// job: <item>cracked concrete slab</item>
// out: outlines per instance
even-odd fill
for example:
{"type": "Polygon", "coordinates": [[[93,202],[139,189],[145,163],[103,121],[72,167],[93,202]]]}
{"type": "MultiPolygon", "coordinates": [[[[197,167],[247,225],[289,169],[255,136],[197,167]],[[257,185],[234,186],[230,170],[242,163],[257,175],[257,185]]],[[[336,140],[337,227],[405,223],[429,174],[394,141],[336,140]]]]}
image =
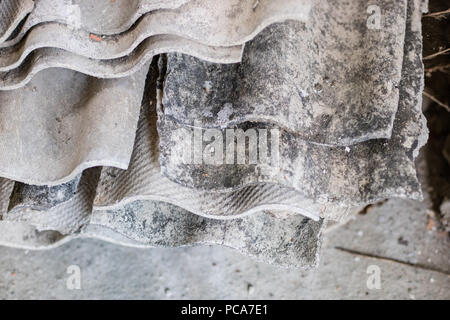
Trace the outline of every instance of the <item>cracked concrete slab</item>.
{"type": "Polygon", "coordinates": [[[448,234],[441,231],[436,227],[432,228],[428,227],[430,218],[427,213],[429,206],[424,202],[395,199],[373,207],[365,213],[356,216],[345,225],[327,235],[328,241],[336,247],[343,248],[348,252],[358,252],[362,255],[382,257],[386,260],[398,261],[419,266],[433,270],[439,270],[450,274],[450,255],[448,234]]]}
{"type": "Polygon", "coordinates": [[[67,69],[48,69],[41,72],[25,87],[17,90],[0,92],[0,138],[2,142],[0,156],[0,176],[25,183],[37,185],[56,185],[70,181],[86,168],[101,165],[117,166],[124,169],[128,166],[132,150],[148,66],[141,69],[130,77],[110,80],[97,79],[67,69]]]}
{"type": "Polygon", "coordinates": [[[199,119],[205,128],[225,128],[245,122],[261,122],[275,124],[298,135],[306,140],[320,144],[346,146],[368,140],[391,137],[395,115],[398,105],[404,46],[407,1],[378,1],[377,5],[383,9],[383,23],[378,30],[367,27],[367,9],[372,1],[346,1],[315,1],[307,22],[291,21],[270,26],[246,45],[242,63],[233,65],[212,64],[180,54],[169,54],[163,100],[165,114],[186,125],[191,125],[199,119]]]}
{"type": "Polygon", "coordinates": [[[107,60],[100,60],[88,58],[66,51],[54,48],[42,48],[34,50],[24,61],[19,67],[8,71],[0,72],[0,90],[11,90],[21,88],[31,81],[34,76],[41,71],[50,68],[62,68],[74,70],[98,78],[118,78],[128,76],[139,70],[146,64],[156,55],[169,52],[179,52],[197,57],[206,61],[225,63],[233,63],[240,62],[242,57],[243,46],[223,47],[218,47],[206,46],[191,40],[175,36],[167,35],[150,37],[146,39],[132,52],[128,56],[120,58],[107,60]]]}
{"type": "Polygon", "coordinates": [[[142,17],[133,28],[124,33],[117,35],[99,37],[82,30],[74,30],[58,23],[45,23],[32,28],[25,39],[16,45],[0,49],[0,71],[7,71],[19,66],[30,53],[38,48],[47,47],[58,48],[90,58],[97,59],[114,59],[128,55],[143,41],[151,36],[168,34],[186,38],[210,46],[237,46],[242,45],[255,36],[268,25],[289,19],[307,20],[310,7],[309,1],[303,0],[294,0],[266,1],[262,2],[253,10],[254,0],[229,0],[217,2],[212,2],[208,0],[192,0],[177,10],[157,10],[142,17]]]}

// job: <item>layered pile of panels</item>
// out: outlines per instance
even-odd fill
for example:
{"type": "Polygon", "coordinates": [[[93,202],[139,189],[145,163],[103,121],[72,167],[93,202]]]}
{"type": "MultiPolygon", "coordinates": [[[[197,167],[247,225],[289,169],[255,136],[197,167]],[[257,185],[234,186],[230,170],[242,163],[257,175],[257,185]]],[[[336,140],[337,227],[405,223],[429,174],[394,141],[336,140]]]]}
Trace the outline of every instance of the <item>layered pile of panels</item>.
{"type": "Polygon", "coordinates": [[[1,0],[0,5],[0,244],[31,249],[51,248],[78,237],[97,238],[123,245],[145,247],[214,244],[228,246],[256,259],[286,267],[307,268],[317,266],[322,237],[327,224],[344,221],[360,208],[383,199],[397,197],[421,200],[422,195],[413,160],[427,140],[426,123],[421,111],[421,95],[423,88],[422,42],[420,19],[427,6],[423,0],[379,1],[381,28],[372,28],[368,23],[370,1],[244,0],[114,0],[1,0]],[[226,156],[224,150],[238,150],[238,140],[225,139],[230,131],[248,134],[241,150],[244,162],[226,156]],[[261,143],[269,139],[267,161],[262,161],[262,149],[258,150],[256,162],[250,156],[261,143]]]}

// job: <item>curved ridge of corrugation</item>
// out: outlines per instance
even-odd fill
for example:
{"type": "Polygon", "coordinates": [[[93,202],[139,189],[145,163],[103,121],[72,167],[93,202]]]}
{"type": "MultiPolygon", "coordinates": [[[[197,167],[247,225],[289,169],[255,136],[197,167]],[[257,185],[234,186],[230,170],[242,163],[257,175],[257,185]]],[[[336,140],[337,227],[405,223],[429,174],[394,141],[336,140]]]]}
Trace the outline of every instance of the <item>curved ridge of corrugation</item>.
{"type": "Polygon", "coordinates": [[[33,10],[34,6],[34,0],[4,0],[0,2],[0,48],[2,43],[8,40],[8,39],[24,18],[33,10]]]}
{"type": "MultiPolygon", "coordinates": [[[[291,162],[292,177],[288,177],[288,185],[308,197],[330,204],[336,203],[347,206],[358,206],[395,197],[422,200],[422,193],[416,173],[414,160],[419,150],[427,140],[428,132],[425,119],[421,109],[421,97],[423,86],[422,40],[420,24],[421,0],[410,0],[408,4],[408,15],[404,56],[409,58],[403,61],[399,103],[394,125],[393,134],[390,140],[376,140],[360,143],[348,148],[336,148],[311,144],[295,136],[288,140],[286,155],[281,153],[280,163],[284,165],[291,162]],[[288,151],[298,150],[293,158],[288,151]]],[[[203,190],[209,185],[208,176],[216,181],[210,192],[239,189],[251,183],[248,178],[229,188],[224,187],[217,178],[218,166],[208,170],[207,166],[196,166],[192,170],[187,166],[167,168],[170,162],[170,153],[163,153],[167,159],[160,159],[164,174],[173,181],[188,187],[203,190]],[[204,173],[204,177],[195,184],[194,171],[204,173]]],[[[161,149],[171,150],[170,139],[161,142],[161,149]]],[[[283,179],[275,179],[274,183],[287,184],[283,179]]],[[[178,158],[174,157],[173,164],[179,164],[178,158]]],[[[163,135],[160,127],[160,139],[165,139],[163,135]]],[[[332,220],[337,217],[326,217],[332,220]]],[[[259,177],[253,177],[257,182],[259,177]]],[[[178,147],[182,147],[179,140],[178,147]]],[[[346,218],[342,216],[337,219],[346,218]]]]}
{"type": "Polygon", "coordinates": [[[372,1],[350,1],[329,0],[315,2],[307,22],[290,21],[270,26],[246,44],[241,65],[225,65],[208,63],[177,54],[169,55],[164,97],[165,114],[185,125],[192,125],[194,121],[201,120],[204,128],[226,128],[246,122],[268,122],[300,135],[303,139],[320,145],[347,146],[374,139],[389,139],[392,134],[393,125],[398,106],[406,22],[406,0],[392,2],[388,0],[379,1],[378,5],[383,9],[383,23],[378,30],[369,30],[366,24],[368,18],[366,11],[372,1]]]}
{"type": "MultiPolygon", "coordinates": [[[[148,142],[143,140],[141,134],[138,130],[135,150],[128,171],[122,171],[111,168],[103,168],[103,170],[94,204],[94,210],[112,210],[140,200],[163,201],[180,207],[186,210],[204,217],[219,219],[233,219],[253,214],[262,210],[284,210],[303,215],[317,221],[320,215],[326,210],[325,206],[315,205],[310,201],[291,189],[269,184],[262,184],[251,186],[232,192],[219,193],[214,194],[183,187],[162,176],[157,161],[157,157],[153,156],[154,152],[148,149],[148,142]]],[[[148,134],[148,130],[143,131],[148,134]]]]}
{"type": "Polygon", "coordinates": [[[217,245],[229,247],[245,255],[262,262],[288,268],[313,268],[318,264],[320,249],[322,242],[324,221],[315,222],[301,216],[292,216],[286,219],[279,219],[274,217],[269,213],[262,213],[245,218],[227,221],[212,220],[200,217],[163,203],[144,202],[140,205],[156,208],[151,211],[147,209],[141,212],[138,216],[144,219],[137,229],[129,228],[125,217],[116,212],[105,212],[93,219],[89,225],[79,233],[65,236],[56,231],[40,231],[28,223],[9,221],[0,221],[0,245],[31,250],[44,250],[56,248],[74,239],[87,238],[97,239],[119,245],[138,248],[175,247],[206,245],[217,245]]]}
{"type": "Polygon", "coordinates": [[[155,116],[152,112],[144,108],[137,131],[135,146],[128,169],[124,171],[106,167],[102,169],[102,173],[96,193],[94,204],[94,210],[114,210],[139,200],[163,201],[180,207],[186,210],[204,217],[219,219],[233,219],[253,214],[258,211],[265,210],[287,211],[306,216],[317,221],[320,216],[327,216],[327,212],[336,210],[342,213],[348,209],[316,204],[311,200],[306,198],[293,189],[273,184],[262,183],[249,186],[232,192],[212,193],[183,187],[162,176],[159,165],[158,136],[156,130],[156,121],[155,116]]]}
{"type": "Polygon", "coordinates": [[[29,209],[41,211],[48,210],[60,204],[71,200],[78,189],[81,178],[81,174],[69,182],[61,184],[57,186],[39,186],[24,184],[16,181],[10,200],[8,211],[8,213],[14,212],[14,210],[25,210],[29,209]]]}
{"type": "MultiPolygon", "coordinates": [[[[317,222],[299,215],[288,215],[282,218],[276,216],[269,211],[260,212],[249,216],[231,220],[208,219],[163,202],[149,201],[136,201],[115,210],[92,210],[92,203],[99,174],[99,167],[84,172],[77,192],[71,201],[67,201],[46,211],[20,211],[5,213],[5,220],[0,220],[0,245],[33,250],[51,249],[77,238],[94,238],[126,246],[143,248],[164,247],[178,247],[198,245],[218,245],[230,247],[243,254],[263,262],[291,268],[311,268],[317,264],[325,224],[323,220],[317,222]]],[[[0,188],[0,207],[6,207],[9,197],[8,192],[0,188]]],[[[0,181],[0,186],[2,182],[13,184],[11,181],[0,181]]]]}
{"type": "Polygon", "coordinates": [[[127,169],[131,156],[148,67],[144,66],[141,70],[129,77],[118,79],[98,79],[65,69],[48,69],[40,73],[25,87],[17,90],[0,92],[0,139],[2,140],[0,156],[0,176],[13,180],[35,185],[57,185],[71,180],[86,168],[105,165],[127,169]]]}
{"type": "Polygon", "coordinates": [[[241,61],[242,56],[243,46],[225,47],[216,47],[206,46],[187,39],[168,35],[149,37],[143,42],[128,56],[120,58],[108,60],[99,60],[87,58],[64,50],[52,48],[40,48],[32,52],[18,68],[3,72],[0,72],[0,90],[11,90],[21,88],[31,81],[34,76],[41,71],[50,68],[62,68],[69,69],[83,73],[87,75],[99,78],[119,78],[128,76],[139,70],[156,55],[169,52],[179,52],[197,57],[206,61],[222,63],[237,63],[241,61]]]}
{"type": "Polygon", "coordinates": [[[305,0],[284,0],[278,1],[274,11],[270,11],[274,5],[273,2],[264,2],[269,8],[264,7],[267,11],[268,17],[259,17],[263,21],[250,21],[247,27],[243,21],[233,21],[241,11],[236,10],[244,6],[247,10],[242,18],[248,19],[254,12],[248,8],[254,0],[228,0],[214,4],[207,0],[192,0],[186,5],[178,10],[168,11],[162,10],[147,14],[128,32],[118,35],[99,38],[91,38],[92,34],[79,30],[72,30],[61,24],[55,23],[48,23],[39,25],[30,30],[26,38],[15,46],[0,49],[0,71],[7,71],[20,65],[31,52],[41,47],[52,47],[66,50],[92,59],[114,59],[128,55],[143,41],[147,38],[156,35],[167,34],[190,39],[209,46],[235,46],[244,44],[258,33],[260,27],[266,26],[265,21],[269,18],[271,23],[275,21],[280,22],[290,19],[296,14],[298,20],[306,20],[310,5],[304,4],[305,0]],[[232,19],[229,27],[219,26],[216,20],[220,21],[220,19],[232,19]],[[223,4],[227,7],[223,10],[205,10],[208,8],[223,4]],[[197,20],[191,19],[197,10],[205,14],[197,20]],[[242,25],[251,30],[245,30],[243,35],[236,34],[233,39],[233,33],[243,29],[242,25]],[[209,25],[205,22],[205,18],[211,20],[209,25]],[[227,11],[232,11],[236,13],[226,15],[227,11]],[[192,10],[185,9],[192,4],[192,10]],[[213,30],[204,30],[205,26],[213,30]],[[215,39],[223,39],[216,42],[215,39]]]}
{"type": "MultiPolygon", "coordinates": [[[[53,0],[35,0],[35,9],[26,11],[22,8],[20,16],[16,20],[17,22],[12,29],[13,31],[20,21],[24,19],[27,14],[32,12],[25,20],[24,24],[13,37],[2,43],[0,38],[0,47],[6,47],[15,45],[22,40],[30,29],[39,24],[49,22],[56,22],[64,24],[75,29],[81,29],[95,34],[106,35],[112,35],[126,32],[143,15],[149,12],[162,9],[175,9],[185,4],[191,0],[167,0],[163,1],[157,0],[141,0],[131,1],[127,0],[123,1],[118,0],[113,3],[109,0],[103,0],[105,9],[109,9],[113,8],[117,11],[116,15],[124,15],[124,4],[127,9],[133,10],[127,13],[128,19],[115,19],[110,11],[103,13],[103,10],[95,8],[89,8],[85,9],[97,14],[99,12],[107,17],[98,16],[94,21],[90,21],[87,26],[83,26],[83,22],[69,14],[71,8],[79,8],[82,17],[83,13],[79,5],[73,1],[69,1],[65,0],[60,3],[58,3],[53,0]],[[102,26],[105,21],[105,18],[115,26],[102,26]],[[122,23],[117,26],[117,22],[122,23]]],[[[83,5],[83,1],[79,4],[83,5]]],[[[93,4],[86,4],[88,6],[93,4]]]]}
{"type": "MultiPolygon", "coordinates": [[[[315,199],[322,203],[356,206],[398,196],[415,199],[421,199],[421,189],[416,177],[414,161],[409,155],[412,149],[401,145],[398,141],[404,138],[399,135],[396,142],[374,141],[355,146],[350,149],[319,146],[304,141],[284,131],[281,135],[279,168],[268,165],[241,165],[235,168],[227,165],[187,164],[180,163],[180,154],[191,147],[188,141],[180,139],[179,128],[171,128],[168,121],[160,120],[159,127],[162,154],[161,159],[162,173],[175,183],[207,193],[232,192],[257,183],[277,184],[293,189],[309,198],[315,199]]],[[[420,125],[418,120],[409,118],[404,127],[420,125]]],[[[411,138],[421,139],[414,134],[411,138]]],[[[403,110],[412,114],[412,110],[403,110]]],[[[410,116],[403,114],[406,118],[410,116]]]]}
{"type": "MultiPolygon", "coordinates": [[[[94,226],[99,226],[113,230],[143,246],[174,247],[198,245],[218,245],[230,247],[245,255],[267,263],[293,268],[307,268],[314,267],[318,262],[322,236],[325,224],[323,220],[316,222],[310,219],[297,215],[292,215],[283,219],[276,218],[268,212],[262,212],[242,218],[231,220],[218,220],[204,218],[164,203],[148,201],[140,201],[126,206],[119,210],[94,213],[87,231],[94,226]],[[129,218],[132,214],[133,218],[129,218]]],[[[112,238],[103,234],[103,240],[112,238]]],[[[124,239],[115,242],[124,244],[124,239]]]]}

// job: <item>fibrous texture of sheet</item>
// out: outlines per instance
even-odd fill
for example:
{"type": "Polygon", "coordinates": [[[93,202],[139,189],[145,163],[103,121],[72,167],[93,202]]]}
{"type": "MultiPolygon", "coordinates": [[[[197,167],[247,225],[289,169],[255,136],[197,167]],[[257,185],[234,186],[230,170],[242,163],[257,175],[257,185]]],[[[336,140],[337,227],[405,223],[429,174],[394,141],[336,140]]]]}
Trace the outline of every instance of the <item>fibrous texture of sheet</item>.
{"type": "Polygon", "coordinates": [[[145,1],[62,1],[51,13],[51,1],[36,0],[27,17],[1,12],[9,21],[0,26],[3,33],[15,23],[22,21],[0,50],[0,244],[29,249],[52,248],[75,238],[88,237],[136,247],[175,247],[189,245],[224,245],[265,262],[287,267],[308,268],[317,266],[323,232],[329,220],[338,225],[365,206],[386,198],[399,197],[419,200],[422,196],[413,161],[427,139],[427,128],[421,109],[423,81],[421,14],[427,7],[423,0],[379,1],[376,5],[366,0],[344,2],[335,0],[305,1],[234,0],[145,1]]]}
{"type": "Polygon", "coordinates": [[[74,70],[98,78],[122,78],[133,74],[152,59],[157,54],[174,51],[195,56],[208,61],[227,63],[235,63],[241,61],[243,46],[223,47],[217,47],[207,46],[181,37],[166,35],[161,35],[148,38],[141,43],[135,50],[125,57],[115,59],[103,60],[99,60],[88,58],[63,50],[55,48],[41,48],[33,51],[19,67],[8,71],[0,72],[0,91],[17,89],[22,87],[29,83],[36,74],[43,70],[51,68],[61,68],[74,70]]]}
{"type": "Polygon", "coordinates": [[[4,0],[0,2],[0,45],[9,38],[16,28],[25,17],[33,10],[34,6],[34,0],[4,0]]]}

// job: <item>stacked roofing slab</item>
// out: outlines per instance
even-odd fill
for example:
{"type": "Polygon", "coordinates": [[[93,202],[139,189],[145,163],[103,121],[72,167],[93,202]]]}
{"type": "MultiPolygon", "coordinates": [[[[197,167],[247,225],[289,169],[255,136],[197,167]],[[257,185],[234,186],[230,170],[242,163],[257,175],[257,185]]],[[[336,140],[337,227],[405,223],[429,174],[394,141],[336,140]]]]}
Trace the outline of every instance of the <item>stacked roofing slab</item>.
{"type": "Polygon", "coordinates": [[[423,79],[420,14],[427,8],[425,0],[379,1],[375,8],[370,1],[307,0],[176,0],[168,1],[82,0],[2,0],[0,10],[0,244],[31,249],[50,248],[77,237],[91,237],[126,245],[143,247],[223,244],[262,261],[288,267],[308,268],[317,265],[324,228],[328,222],[341,223],[361,207],[386,198],[399,197],[420,200],[422,196],[413,161],[427,139],[426,124],[420,108],[423,79]]]}

